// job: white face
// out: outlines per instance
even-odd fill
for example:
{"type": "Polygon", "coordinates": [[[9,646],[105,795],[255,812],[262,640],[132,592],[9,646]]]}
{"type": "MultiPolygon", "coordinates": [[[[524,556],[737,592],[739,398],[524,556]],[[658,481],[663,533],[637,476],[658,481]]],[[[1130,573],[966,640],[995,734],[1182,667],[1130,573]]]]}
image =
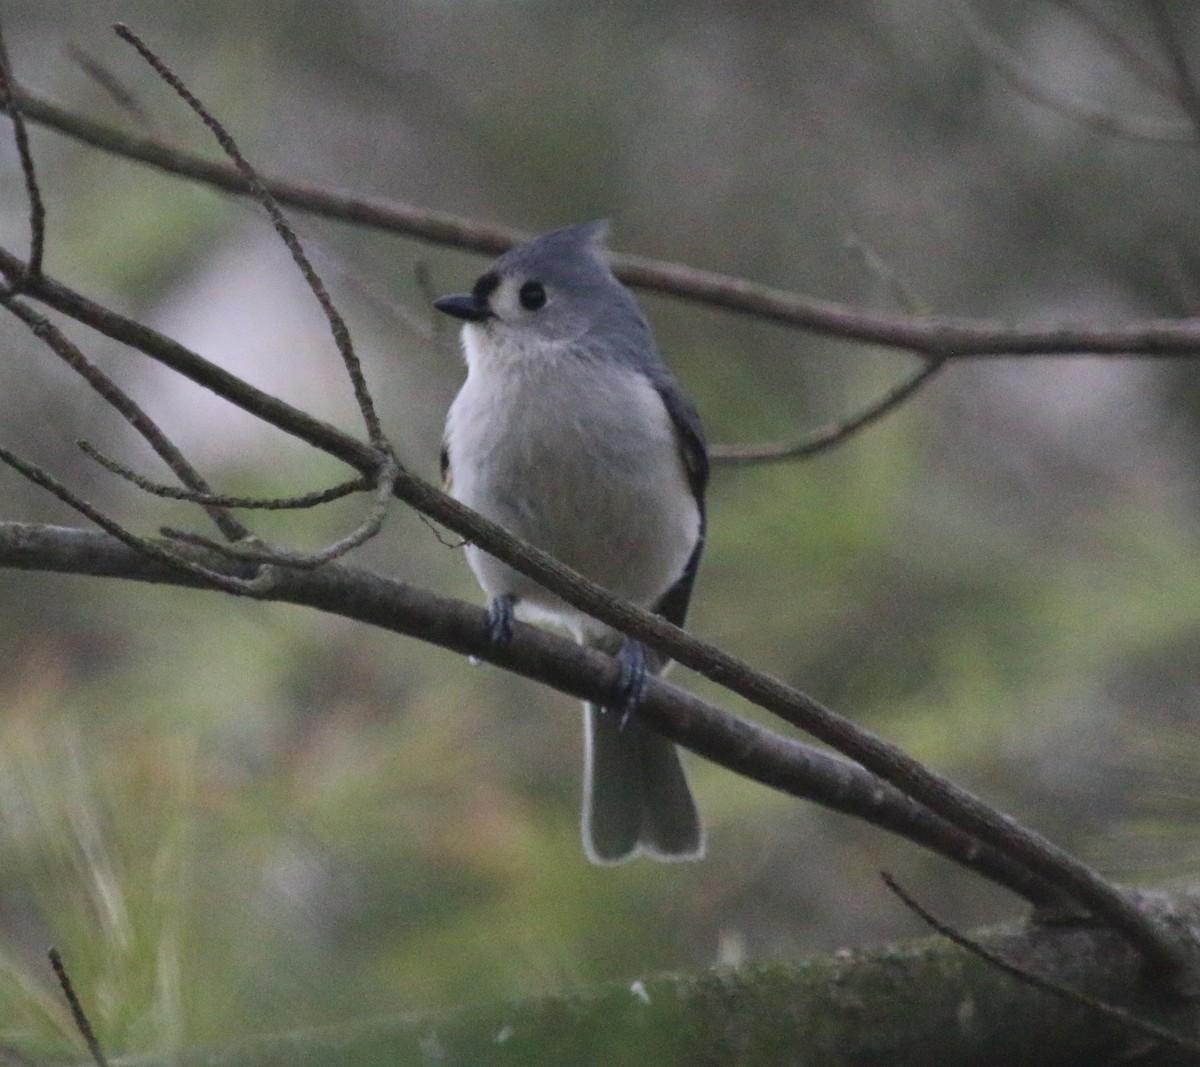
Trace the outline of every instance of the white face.
{"type": "Polygon", "coordinates": [[[477,281],[474,290],[475,298],[484,300],[491,311],[501,322],[511,324],[534,321],[545,317],[544,313],[548,310],[553,314],[551,292],[541,280],[513,275],[501,276],[489,271],[477,281]]]}
{"type": "Polygon", "coordinates": [[[574,300],[560,288],[534,277],[512,274],[502,275],[489,271],[476,282],[472,294],[477,304],[488,309],[490,316],[478,322],[467,322],[463,329],[463,341],[468,364],[474,366],[482,362],[508,362],[533,358],[540,354],[550,356],[586,332],[590,322],[585,312],[586,300],[574,300]]]}

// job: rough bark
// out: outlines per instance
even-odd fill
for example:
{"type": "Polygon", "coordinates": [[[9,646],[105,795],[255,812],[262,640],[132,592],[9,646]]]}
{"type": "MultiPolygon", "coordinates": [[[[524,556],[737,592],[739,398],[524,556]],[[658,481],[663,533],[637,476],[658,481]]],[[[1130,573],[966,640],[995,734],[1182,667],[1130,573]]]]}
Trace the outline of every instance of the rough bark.
{"type": "MultiPolygon", "coordinates": [[[[840,1067],[849,1065],[1011,1067],[1094,1065],[1112,1063],[1159,1065],[1197,1062],[1090,1010],[1029,987],[939,937],[883,948],[691,974],[650,977],[635,983],[460,1010],[439,1016],[409,1017],[269,1036],[242,1044],[188,1050],[179,1055],[139,1059],[138,1064],[186,1067],[334,1067],[338,1065],[522,1065],[702,1066],[706,1065],[840,1067]]],[[[1112,932],[1011,922],[978,935],[982,944],[1027,969],[1187,1034],[1196,1033],[1195,1007],[1165,998],[1141,982],[1136,957],[1112,932]]],[[[1155,898],[1180,921],[1200,922],[1200,889],[1155,898]]]]}

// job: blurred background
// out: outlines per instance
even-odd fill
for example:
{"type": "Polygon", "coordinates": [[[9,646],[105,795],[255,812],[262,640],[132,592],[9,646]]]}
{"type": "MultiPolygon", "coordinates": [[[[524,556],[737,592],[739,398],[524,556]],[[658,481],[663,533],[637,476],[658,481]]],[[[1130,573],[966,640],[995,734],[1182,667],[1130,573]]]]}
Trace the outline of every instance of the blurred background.
{"type": "MultiPolygon", "coordinates": [[[[908,845],[691,759],[693,784],[709,828],[709,857],[699,865],[592,868],[578,845],[581,731],[574,701],[437,649],[300,609],[88,579],[0,573],[0,1042],[59,1052],[77,1041],[43,962],[47,945],[60,946],[110,1053],[635,979],[649,974],[862,945],[922,932],[877,879],[884,867],[944,918],[968,926],[1020,913],[1019,901],[908,845]]],[[[1121,3],[987,2],[972,9],[1038,80],[1069,98],[1182,131],[1183,142],[1105,135],[1014,90],[950,3],[920,0],[769,4],[446,0],[165,4],[149,0],[9,0],[3,24],[18,79],[66,107],[217,155],[201,127],[108,28],[128,21],[217,113],[264,172],[536,231],[607,215],[615,248],[725,272],[884,314],[912,309],[1025,323],[1085,320],[1098,325],[1197,312],[1197,138],[1150,84],[1167,70],[1150,23],[1121,3]],[[82,54],[124,83],[141,111],[120,106],[85,72],[82,54]],[[1145,79],[1119,60],[1114,39],[1144,58],[1145,79]]],[[[1200,374],[1190,361],[987,360],[953,366],[888,421],[814,461],[714,472],[710,537],[690,620],[695,631],[876,730],[1119,878],[1144,883],[1196,873],[1200,596],[1200,374]]],[[[351,397],[317,308],[255,208],[32,128],[48,213],[50,273],[319,415],[358,433],[351,397]]],[[[353,332],[401,460],[434,477],[443,413],[464,374],[452,328],[434,321],[427,295],[462,290],[483,268],[483,258],[294,215],[353,332]]],[[[791,437],[857,411],[915,368],[905,354],[850,345],[662,299],[645,299],[658,339],[717,442],[791,437]]],[[[203,523],[194,510],[151,500],[80,457],[77,437],[157,475],[144,445],[13,321],[0,322],[0,442],[41,463],[137,531],[203,523]]],[[[230,492],[289,495],[339,481],[345,471],[80,327],[67,332],[143,403],[214,482],[230,492]]],[[[461,555],[397,505],[382,536],[357,554],[357,563],[473,601],[480,597],[461,555]]],[[[305,516],[252,518],[258,531],[291,547],[315,547],[353,527],[365,505],[351,500],[305,516]]],[[[1,474],[5,519],[79,524],[76,517],[11,474],[1,474]]],[[[4,142],[0,200],[4,245],[25,248],[27,210],[12,147],[4,142]]],[[[1182,47],[1200,65],[1196,10],[1175,3],[1182,47]]],[[[738,713],[755,714],[681,669],[673,677],[738,713]]]]}

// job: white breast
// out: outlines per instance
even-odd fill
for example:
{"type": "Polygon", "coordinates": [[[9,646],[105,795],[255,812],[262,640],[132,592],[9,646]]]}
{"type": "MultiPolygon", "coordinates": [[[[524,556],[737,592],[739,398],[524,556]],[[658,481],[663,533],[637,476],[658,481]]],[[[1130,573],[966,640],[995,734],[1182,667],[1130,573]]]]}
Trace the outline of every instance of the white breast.
{"type": "MultiPolygon", "coordinates": [[[[479,331],[464,330],[469,370],[468,379],[449,410],[446,439],[453,469],[452,495],[622,597],[649,607],[679,578],[699,536],[699,509],[688,485],[673,424],[657,392],[642,374],[611,364],[599,364],[575,354],[512,352],[502,365],[470,351],[479,331]]],[[[518,612],[528,618],[552,618],[580,635],[600,628],[525,577],[474,548],[468,548],[469,562],[488,597],[510,592],[518,597],[518,612]]]]}

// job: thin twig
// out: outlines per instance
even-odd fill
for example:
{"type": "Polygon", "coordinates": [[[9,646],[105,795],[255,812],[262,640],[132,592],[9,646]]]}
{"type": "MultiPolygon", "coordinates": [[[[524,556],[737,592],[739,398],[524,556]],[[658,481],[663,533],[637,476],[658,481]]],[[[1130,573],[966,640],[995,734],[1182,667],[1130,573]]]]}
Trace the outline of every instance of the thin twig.
{"type": "Polygon", "coordinates": [[[235,559],[297,569],[315,569],[343,556],[377,535],[382,527],[392,495],[392,484],[399,466],[393,460],[381,467],[377,475],[376,496],[369,513],[355,530],[315,553],[295,553],[269,546],[255,539],[233,544],[225,544],[185,531],[164,527],[160,532],[168,538],[208,549],[235,559]]]}
{"type": "Polygon", "coordinates": [[[148,109],[139,102],[132,91],[107,67],[80,47],[73,43],[68,43],[65,48],[65,54],[110,97],[113,102],[130,116],[139,127],[154,132],[156,124],[148,109]]]}
{"type": "Polygon", "coordinates": [[[297,510],[315,507],[371,488],[371,482],[365,477],[354,478],[325,489],[291,497],[277,498],[249,497],[196,491],[157,482],[143,476],[103,452],[85,440],[80,440],[75,443],[82,451],[101,466],[151,495],[213,507],[255,510],[297,510]]]}
{"type": "Polygon", "coordinates": [[[845,245],[860,256],[868,272],[882,282],[899,310],[911,316],[922,316],[930,313],[930,309],[915,293],[878,251],[857,233],[850,232],[844,240],[845,245]]]}
{"type": "Polygon", "coordinates": [[[42,274],[45,243],[45,208],[28,139],[28,133],[19,103],[18,92],[14,82],[6,44],[0,32],[0,102],[9,116],[13,125],[13,133],[25,184],[27,201],[29,206],[30,248],[29,256],[25,267],[27,278],[39,278],[42,274]]]}
{"type": "Polygon", "coordinates": [[[1169,76],[1153,61],[1133,46],[1129,33],[1120,27],[1111,19],[1080,0],[1057,0],[1058,6],[1067,11],[1086,26],[1092,33],[1125,68],[1150,91],[1172,103],[1176,103],[1175,88],[1169,76]]]}
{"type": "Polygon", "coordinates": [[[958,17],[976,49],[1010,85],[1027,97],[1081,124],[1089,126],[1109,135],[1115,135],[1135,140],[1174,143],[1191,143],[1196,137],[1191,125],[1145,116],[1132,116],[1073,99],[1045,82],[1032,72],[1020,55],[997,37],[976,14],[967,0],[956,0],[950,8],[958,17]]]}
{"type": "Polygon", "coordinates": [[[1118,1023],[1131,1031],[1196,1055],[1200,1055],[1200,1043],[1140,1017],[1126,1009],[1037,974],[1008,960],[937,918],[919,903],[887,871],[881,871],[880,876],[885,885],[903,904],[936,932],[993,967],[1022,983],[1118,1023]]]}
{"type": "Polygon", "coordinates": [[[345,321],[335,306],[324,285],[271,192],[255,170],[245,158],[229,133],[204,105],[174,73],[127,25],[116,24],[114,31],[138,52],[163,80],[196,114],[210,130],[224,152],[232,161],[249,189],[266,210],[276,230],[317,300],[328,322],[334,340],[345,366],[371,442],[377,449],[386,450],[388,446],[345,321]]]}
{"type": "MultiPolygon", "coordinates": [[[[51,322],[18,299],[0,296],[0,301],[42,341],[72,369],[142,437],[191,492],[201,495],[211,494],[211,487],[155,422],[130,396],[97,367],[51,322]]],[[[231,540],[240,540],[249,535],[248,529],[219,505],[207,504],[206,509],[223,536],[231,540]]]]}
{"type": "Polygon", "coordinates": [[[444,534],[440,526],[423,513],[417,511],[417,516],[443,547],[449,548],[453,550],[459,550],[465,547],[468,543],[466,539],[459,537],[451,539],[444,534]]]}
{"type": "Polygon", "coordinates": [[[51,948],[48,953],[49,960],[71,1011],[76,1027],[85,1040],[90,1054],[98,1067],[107,1067],[107,1060],[65,968],[61,955],[56,948],[51,948]]]}
{"type": "Polygon", "coordinates": [[[0,446],[0,461],[14,470],[96,524],[107,533],[136,551],[157,561],[192,573],[224,591],[237,595],[258,595],[267,590],[270,576],[269,568],[263,568],[254,578],[244,579],[214,570],[169,550],[154,542],[134,534],[94,506],[81,498],[42,468],[0,446]]]}
{"type": "Polygon", "coordinates": [[[877,422],[912,396],[946,365],[947,359],[927,361],[916,373],[889,391],[876,402],[854,416],[842,422],[833,424],[797,440],[756,444],[716,444],[709,446],[709,457],[720,464],[741,465],[806,458],[831,449],[868,426],[877,422]]]}
{"type": "MultiPolygon", "coordinates": [[[[911,376],[887,392],[877,401],[850,418],[833,424],[794,440],[755,444],[713,444],[709,446],[709,458],[718,464],[743,465],[808,458],[837,446],[890,413],[921,389],[947,362],[946,358],[929,359],[911,376]]],[[[919,315],[927,313],[910,289],[904,284],[873,249],[858,237],[852,235],[846,243],[861,255],[871,272],[885,281],[889,291],[909,315],[919,315]]]]}
{"type": "Polygon", "coordinates": [[[1187,117],[1193,131],[1193,137],[1200,137],[1200,88],[1191,70],[1176,27],[1164,3],[1160,0],[1150,0],[1149,9],[1158,40],[1171,67],[1176,101],[1187,117]]]}

